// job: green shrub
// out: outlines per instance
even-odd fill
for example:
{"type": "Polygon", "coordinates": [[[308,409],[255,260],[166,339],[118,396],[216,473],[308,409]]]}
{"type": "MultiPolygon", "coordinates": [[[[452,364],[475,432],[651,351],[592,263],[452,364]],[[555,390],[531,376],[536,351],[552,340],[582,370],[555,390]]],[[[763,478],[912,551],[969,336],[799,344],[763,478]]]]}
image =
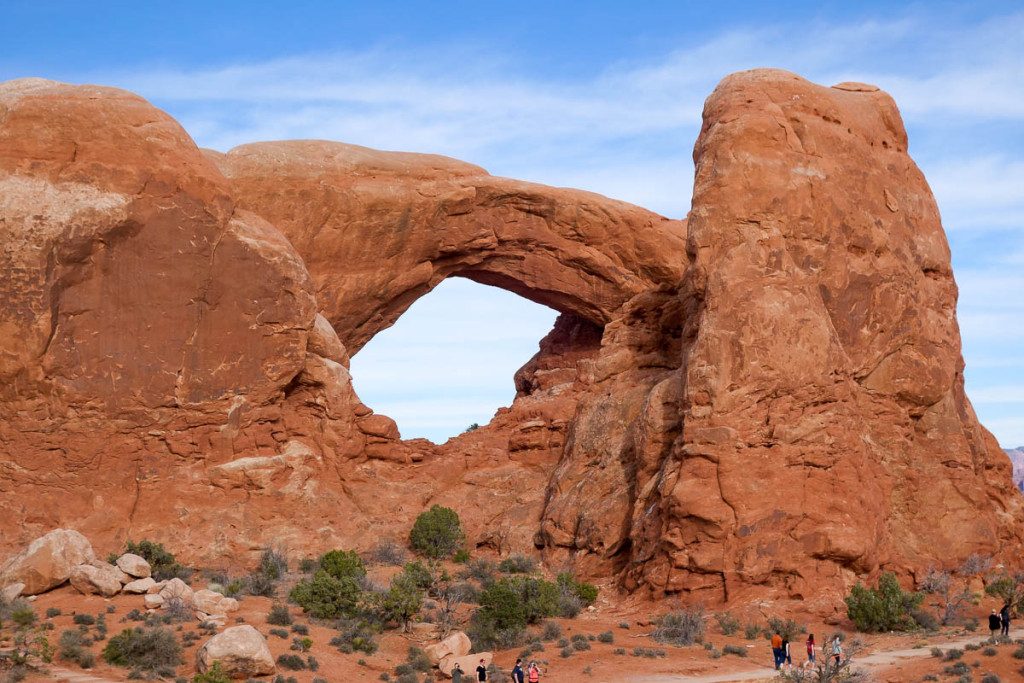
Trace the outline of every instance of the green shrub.
{"type": "Polygon", "coordinates": [[[431,587],[434,583],[434,574],[429,567],[417,560],[417,561],[407,563],[403,568],[403,574],[407,576],[417,588],[425,590],[431,587]]]}
{"type": "Polygon", "coordinates": [[[465,535],[462,529],[461,522],[456,512],[450,508],[434,505],[430,510],[422,513],[418,516],[410,533],[410,541],[413,548],[432,558],[438,559],[450,557],[465,543],[465,535]]]}
{"type": "Polygon", "coordinates": [[[598,596],[598,589],[594,586],[588,583],[576,581],[572,574],[568,573],[562,573],[557,576],[556,582],[560,591],[564,593],[576,596],[583,604],[583,606],[588,606],[594,603],[598,596]]]}
{"type": "Polygon", "coordinates": [[[58,616],[62,613],[60,609],[61,608],[51,607],[47,609],[45,614],[47,618],[52,618],[58,616]]]}
{"type": "Polygon", "coordinates": [[[289,633],[286,629],[280,628],[276,628],[274,629],[270,629],[269,633],[282,639],[286,639],[289,637],[289,633]]]}
{"type": "Polygon", "coordinates": [[[762,631],[762,627],[758,624],[754,623],[748,623],[744,628],[744,634],[747,640],[754,640],[758,638],[762,631]]]}
{"type": "Polygon", "coordinates": [[[953,661],[960,660],[965,652],[961,649],[955,648],[951,648],[943,653],[942,661],[953,661]]]}
{"type": "Polygon", "coordinates": [[[676,646],[688,646],[701,641],[705,630],[703,609],[698,606],[667,613],[658,619],[652,635],[656,642],[672,644],[676,646]]]}
{"type": "Polygon", "coordinates": [[[989,657],[996,656],[998,652],[997,648],[993,647],[987,647],[982,650],[982,654],[989,657]]]}
{"type": "Polygon", "coordinates": [[[737,645],[727,644],[722,649],[723,654],[727,655],[730,654],[740,657],[747,657],[747,649],[742,646],[737,645]]]}
{"type": "Polygon", "coordinates": [[[548,621],[543,623],[541,634],[542,640],[547,641],[556,640],[562,636],[562,627],[556,622],[548,621]]]}
{"type": "Polygon", "coordinates": [[[387,591],[374,594],[372,601],[374,612],[383,622],[396,622],[403,625],[407,629],[411,620],[419,611],[423,604],[423,592],[418,586],[416,581],[410,574],[402,573],[393,577],[387,591]]]}
{"type": "Polygon", "coordinates": [[[296,623],[291,626],[291,632],[301,635],[309,635],[309,630],[307,625],[299,623],[296,623]]]}
{"type": "Polygon", "coordinates": [[[598,640],[603,643],[614,643],[614,634],[609,630],[601,633],[597,636],[598,640]]]}
{"type": "Polygon", "coordinates": [[[303,558],[299,563],[299,568],[300,572],[308,574],[314,572],[318,567],[317,560],[310,558],[303,558]]]}
{"type": "Polygon", "coordinates": [[[914,630],[917,626],[910,612],[920,606],[924,598],[924,593],[904,592],[899,584],[894,573],[885,571],[880,578],[876,588],[867,588],[858,583],[851,589],[851,593],[845,599],[848,609],[848,615],[860,631],[873,632],[896,630],[914,630]]]}
{"type": "Polygon", "coordinates": [[[470,555],[468,550],[461,548],[456,551],[453,557],[453,561],[457,563],[464,564],[470,562],[470,555]]]}
{"type": "Polygon", "coordinates": [[[373,639],[375,631],[365,619],[359,618],[340,619],[337,625],[338,635],[331,639],[329,644],[345,654],[350,654],[355,651],[363,651],[370,655],[377,650],[377,645],[373,639]]]}
{"type": "Polygon", "coordinates": [[[103,657],[109,664],[148,671],[154,671],[163,667],[176,667],[182,663],[182,649],[173,631],[161,628],[152,629],[137,627],[133,629],[125,629],[119,634],[110,638],[103,650],[103,657]]]}
{"type": "Polygon", "coordinates": [[[280,626],[287,626],[292,624],[292,617],[287,606],[282,604],[276,604],[272,606],[267,618],[267,623],[271,625],[280,626]]]}
{"type": "Polygon", "coordinates": [[[625,655],[627,651],[623,648],[617,648],[613,651],[613,655],[625,655]]]}
{"type": "Polygon", "coordinates": [[[354,551],[333,550],[323,555],[319,561],[320,569],[336,579],[352,578],[358,581],[365,577],[367,573],[362,560],[354,551]]]}
{"type": "Polygon", "coordinates": [[[990,673],[986,674],[981,678],[980,683],[1001,683],[1001,679],[995,674],[990,673]]]}
{"type": "Polygon", "coordinates": [[[284,577],[288,569],[287,559],[279,548],[268,547],[261,554],[259,569],[259,573],[271,580],[278,580],[284,577]]]}
{"type": "Polygon", "coordinates": [[[566,647],[561,650],[560,655],[564,658],[568,658],[572,656],[575,652],[574,648],[570,647],[566,647]]]}
{"type": "Polygon", "coordinates": [[[967,674],[970,672],[970,668],[966,662],[959,661],[952,665],[946,667],[942,670],[948,675],[958,675],[956,676],[967,674]]]}
{"type": "Polygon", "coordinates": [[[92,615],[86,614],[75,614],[73,617],[73,623],[77,625],[85,625],[90,626],[96,624],[96,619],[92,615]]]}
{"type": "Polygon", "coordinates": [[[220,660],[215,660],[213,664],[208,671],[202,674],[197,674],[192,678],[192,683],[232,683],[231,679],[223,670],[220,660]]]}
{"type": "Polygon", "coordinates": [[[320,568],[311,580],[303,580],[290,591],[290,599],[302,607],[303,611],[317,618],[328,619],[355,615],[361,594],[357,580],[349,576],[337,578],[320,568]]]}

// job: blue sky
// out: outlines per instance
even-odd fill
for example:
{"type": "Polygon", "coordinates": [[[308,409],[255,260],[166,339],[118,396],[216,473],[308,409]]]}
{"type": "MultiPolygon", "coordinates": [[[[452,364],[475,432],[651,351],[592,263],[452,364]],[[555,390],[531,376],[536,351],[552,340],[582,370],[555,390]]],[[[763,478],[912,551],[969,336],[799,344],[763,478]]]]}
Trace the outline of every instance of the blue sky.
{"type": "MultiPolygon", "coordinates": [[[[136,91],[177,118],[201,145],[223,150],[246,141],[320,137],[385,149],[441,153],[477,163],[497,175],[592,190],[680,218],[690,207],[693,147],[704,99],[729,72],[762,66],[784,67],[822,84],[853,80],[876,83],[896,97],[909,132],[911,153],[926,174],[939,202],[961,293],[959,312],[969,394],[980,417],[1006,447],[1024,445],[1024,8],[1014,2],[806,2],[772,3],[479,2],[93,3],[4,1],[0,6],[0,80],[25,76],[116,85],[136,91]]],[[[373,409],[395,417],[404,435],[443,439],[473,422],[483,423],[513,396],[512,373],[534,353],[555,314],[502,291],[452,279],[415,304],[395,327],[380,334],[352,361],[356,388],[373,409]]]]}

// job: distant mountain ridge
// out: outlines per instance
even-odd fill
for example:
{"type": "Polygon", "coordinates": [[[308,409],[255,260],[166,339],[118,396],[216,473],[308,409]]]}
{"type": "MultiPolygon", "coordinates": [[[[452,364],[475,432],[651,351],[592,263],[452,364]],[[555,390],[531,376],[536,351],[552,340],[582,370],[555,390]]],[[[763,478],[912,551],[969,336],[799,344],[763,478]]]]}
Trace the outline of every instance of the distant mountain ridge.
{"type": "Polygon", "coordinates": [[[1024,493],[1024,446],[1013,449],[1004,449],[1011,461],[1013,469],[1013,473],[1012,477],[1015,484],[1024,493]]]}

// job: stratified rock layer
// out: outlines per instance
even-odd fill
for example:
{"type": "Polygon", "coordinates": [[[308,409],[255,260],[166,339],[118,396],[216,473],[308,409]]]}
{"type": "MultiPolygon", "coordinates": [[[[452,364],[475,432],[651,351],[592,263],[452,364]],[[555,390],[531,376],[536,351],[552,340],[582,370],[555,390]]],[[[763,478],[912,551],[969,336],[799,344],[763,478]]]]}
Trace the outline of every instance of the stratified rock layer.
{"type": "Polygon", "coordinates": [[[906,153],[906,135],[893,100],[870,85],[817,86],[785,71],[761,70],[728,76],[708,99],[695,154],[697,173],[689,220],[677,222],[598,195],[492,177],[476,166],[436,156],[384,152],[324,141],[257,143],[222,153],[199,150],[175,121],[130,92],[28,79],[0,85],[0,543],[12,550],[60,524],[72,524],[108,551],[130,536],[160,539],[186,559],[201,561],[282,542],[295,551],[368,546],[382,536],[405,537],[416,514],[435,503],[458,509],[472,543],[505,551],[539,551],[591,578],[614,577],[628,590],[682,593],[707,604],[766,595],[814,600],[829,610],[852,581],[891,568],[906,576],[929,564],[950,564],[973,552],[1004,554],[1021,541],[1021,504],[1006,458],[975,417],[963,390],[955,285],[937,209],[924,179],[906,153]],[[348,358],[442,280],[455,275],[502,287],[562,312],[537,354],[516,375],[517,400],[484,427],[440,445],[400,439],[398,424],[361,403],[352,389],[348,358]]]}

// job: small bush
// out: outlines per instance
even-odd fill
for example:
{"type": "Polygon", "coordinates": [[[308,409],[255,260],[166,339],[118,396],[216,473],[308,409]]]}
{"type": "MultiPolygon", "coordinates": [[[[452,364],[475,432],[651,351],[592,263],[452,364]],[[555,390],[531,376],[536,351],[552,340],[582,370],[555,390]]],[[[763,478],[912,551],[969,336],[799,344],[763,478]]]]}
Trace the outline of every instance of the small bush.
{"type": "Polygon", "coordinates": [[[982,646],[977,644],[971,643],[967,643],[964,647],[964,651],[975,651],[980,650],[982,646]]]}
{"type": "Polygon", "coordinates": [[[705,630],[703,609],[698,606],[667,613],[657,620],[656,627],[651,633],[656,642],[671,644],[677,646],[689,646],[702,640],[705,630]]]}
{"type": "Polygon", "coordinates": [[[536,568],[537,564],[535,559],[522,555],[513,555],[502,560],[497,567],[499,571],[506,574],[527,574],[532,573],[536,568]]]}
{"type": "Polygon", "coordinates": [[[613,655],[623,655],[627,654],[625,648],[615,648],[613,651],[613,655]]]}
{"type": "Polygon", "coordinates": [[[289,633],[286,629],[280,628],[276,628],[274,629],[270,629],[269,633],[282,639],[286,639],[289,637],[289,633]]]}
{"type": "Polygon", "coordinates": [[[464,569],[460,571],[459,576],[463,579],[471,579],[477,581],[482,587],[486,588],[490,586],[494,581],[497,570],[495,564],[481,557],[480,559],[468,561],[464,569]]]}
{"type": "Polygon", "coordinates": [[[850,593],[845,599],[848,609],[848,615],[860,631],[873,632],[896,630],[900,631],[915,629],[917,625],[910,612],[920,606],[924,599],[924,593],[906,592],[902,590],[894,573],[884,571],[875,588],[867,588],[859,583],[852,588],[850,593]]]}
{"type": "Polygon", "coordinates": [[[557,622],[547,621],[542,624],[541,637],[543,641],[552,641],[561,638],[562,634],[562,628],[557,622]]]}
{"type": "Polygon", "coordinates": [[[948,675],[958,675],[956,676],[967,674],[970,672],[970,667],[964,661],[959,661],[952,665],[946,667],[942,670],[948,675]]]}
{"type": "Polygon", "coordinates": [[[982,650],[982,655],[991,657],[996,656],[998,652],[997,648],[993,647],[987,647],[982,650]]]}
{"type": "Polygon", "coordinates": [[[95,662],[95,656],[85,649],[92,644],[90,640],[84,637],[80,630],[67,630],[62,633],[58,642],[58,655],[60,659],[72,662],[84,669],[92,668],[95,662]]]}
{"type": "Polygon", "coordinates": [[[458,549],[452,558],[455,563],[464,564],[470,562],[470,556],[469,551],[463,548],[458,549]]]}
{"type": "Polygon", "coordinates": [[[271,625],[280,626],[288,626],[292,624],[292,617],[287,606],[282,604],[276,604],[272,606],[270,611],[267,616],[267,623],[271,625]]]}
{"type": "Polygon", "coordinates": [[[986,674],[981,678],[980,683],[1001,683],[1001,679],[995,674],[990,673],[986,674]]]}
{"type": "Polygon", "coordinates": [[[407,561],[407,554],[405,550],[393,540],[389,538],[383,538],[378,543],[369,553],[369,561],[376,564],[391,566],[403,566],[407,561]]]}
{"type": "Polygon", "coordinates": [[[51,607],[47,609],[45,614],[47,618],[52,618],[58,616],[62,613],[60,609],[55,607],[51,607]]]}
{"type": "Polygon", "coordinates": [[[312,647],[313,643],[312,639],[307,637],[294,637],[291,645],[290,650],[303,653],[307,651],[312,647]]]}
{"type": "Polygon", "coordinates": [[[598,634],[597,638],[599,642],[606,643],[614,643],[614,637],[613,632],[609,630],[598,634]]]}
{"type": "Polygon", "coordinates": [[[299,623],[296,623],[291,626],[291,632],[301,635],[309,635],[309,630],[307,625],[299,623]]]}
{"type": "Polygon", "coordinates": [[[87,614],[75,614],[73,617],[73,623],[79,625],[85,625],[90,626],[96,623],[95,617],[91,615],[87,614]]]}
{"type": "Polygon", "coordinates": [[[247,575],[243,582],[243,586],[244,590],[248,595],[272,598],[276,596],[278,580],[267,575],[260,571],[255,571],[247,575]]]}
{"type": "Polygon", "coordinates": [[[287,572],[288,568],[287,559],[280,548],[268,547],[262,552],[258,571],[265,577],[272,580],[278,580],[283,578],[287,572]]]}
{"type": "Polygon", "coordinates": [[[783,638],[793,641],[797,635],[806,632],[806,628],[791,618],[784,619],[774,616],[768,617],[768,628],[763,631],[765,634],[778,632],[783,638]]]}
{"type": "Polygon", "coordinates": [[[940,648],[936,647],[932,647],[930,651],[931,656],[936,658],[940,658],[943,656],[943,652],[940,648]]]}
{"type": "Polygon", "coordinates": [[[734,655],[740,657],[747,657],[747,649],[742,646],[728,644],[722,647],[723,654],[730,655],[728,654],[734,655]]]}
{"type": "Polygon", "coordinates": [[[620,629],[629,630],[630,626],[629,622],[625,621],[621,621],[623,622],[619,622],[618,626],[620,629]]]}
{"type": "Polygon", "coordinates": [[[318,568],[318,564],[316,559],[311,558],[302,558],[299,563],[299,571],[306,574],[312,573],[318,568]]]}
{"type": "Polygon", "coordinates": [[[564,658],[568,658],[572,656],[575,652],[574,648],[570,647],[566,647],[561,650],[560,655],[564,658]]]}
{"type": "Polygon", "coordinates": [[[953,661],[960,660],[965,652],[962,649],[952,648],[944,652],[942,659],[942,661],[953,661]]]}
{"type": "Polygon", "coordinates": [[[230,677],[224,672],[220,660],[215,660],[213,664],[207,672],[202,674],[197,674],[192,678],[192,683],[232,683],[230,677]]]}
{"type": "Polygon", "coordinates": [[[730,612],[727,611],[723,613],[717,613],[715,616],[716,620],[723,635],[730,636],[736,633],[741,626],[740,620],[732,616],[730,612]]]}
{"type": "Polygon", "coordinates": [[[744,628],[744,634],[747,640],[754,640],[758,638],[762,631],[761,625],[754,623],[748,623],[744,628]]]}
{"type": "Polygon", "coordinates": [[[911,617],[918,627],[927,631],[938,631],[940,624],[936,616],[924,609],[917,608],[910,610],[911,617]]]}
{"type": "Polygon", "coordinates": [[[331,639],[329,644],[343,653],[349,654],[355,651],[361,651],[371,654],[376,651],[377,645],[373,639],[374,631],[364,619],[358,618],[342,619],[337,623],[338,635],[331,639]]]}
{"type": "Polygon", "coordinates": [[[562,573],[557,576],[556,582],[560,591],[564,594],[572,595],[576,597],[582,602],[583,606],[588,606],[594,603],[598,596],[598,589],[589,583],[578,581],[570,573],[562,573]]]}
{"type": "Polygon", "coordinates": [[[182,663],[182,649],[173,631],[161,628],[150,629],[137,627],[133,629],[125,629],[119,634],[110,638],[103,650],[103,658],[110,664],[148,671],[154,671],[163,667],[176,667],[182,663]]]}
{"type": "Polygon", "coordinates": [[[434,505],[430,510],[422,513],[418,516],[410,533],[410,541],[413,548],[429,557],[437,559],[447,558],[453,555],[465,543],[465,537],[460,520],[456,512],[450,508],[434,505]]]}
{"type": "Polygon", "coordinates": [[[285,670],[298,671],[307,669],[306,663],[301,656],[290,654],[280,654],[276,660],[277,666],[285,670]]]}

